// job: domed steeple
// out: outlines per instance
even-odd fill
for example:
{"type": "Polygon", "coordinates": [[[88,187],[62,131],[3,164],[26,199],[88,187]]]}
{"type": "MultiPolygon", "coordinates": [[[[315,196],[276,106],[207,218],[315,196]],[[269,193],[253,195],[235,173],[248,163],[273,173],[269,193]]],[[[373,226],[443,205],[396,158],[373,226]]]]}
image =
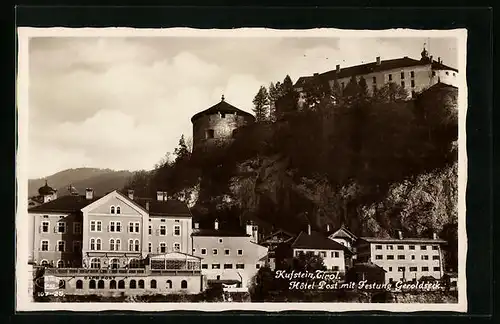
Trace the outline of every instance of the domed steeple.
{"type": "Polygon", "coordinates": [[[48,185],[47,180],[45,180],[45,185],[39,188],[38,191],[41,196],[50,195],[51,195],[57,191],[48,185]]]}
{"type": "Polygon", "coordinates": [[[427,51],[425,47],[425,42],[424,45],[423,49],[421,53],[421,61],[428,61],[430,60],[429,56],[429,52],[427,51]]]}

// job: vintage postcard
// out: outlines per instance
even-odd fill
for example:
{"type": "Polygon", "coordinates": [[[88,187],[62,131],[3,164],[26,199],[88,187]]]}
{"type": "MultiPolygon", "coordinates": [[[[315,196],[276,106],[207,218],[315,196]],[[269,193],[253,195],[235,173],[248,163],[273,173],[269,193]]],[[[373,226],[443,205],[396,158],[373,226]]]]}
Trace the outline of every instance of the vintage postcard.
{"type": "Polygon", "coordinates": [[[210,311],[235,310],[283,311],[288,310],[340,312],[362,310],[467,312],[465,200],[466,179],[465,122],[467,108],[466,65],[466,29],[427,31],[399,29],[381,31],[325,29],[304,30],[236,29],[230,30],[99,28],[19,28],[17,133],[16,300],[17,311],[54,310],[128,310],[151,311],[186,310],[210,311]]]}

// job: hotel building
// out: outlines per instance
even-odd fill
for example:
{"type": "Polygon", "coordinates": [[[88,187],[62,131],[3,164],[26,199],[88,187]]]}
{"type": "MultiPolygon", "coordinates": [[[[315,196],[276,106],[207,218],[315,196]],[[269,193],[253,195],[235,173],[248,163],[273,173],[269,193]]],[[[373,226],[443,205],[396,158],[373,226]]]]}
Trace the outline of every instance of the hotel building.
{"type": "Polygon", "coordinates": [[[400,233],[400,238],[384,238],[360,237],[356,243],[357,257],[357,262],[362,263],[370,262],[377,265],[386,271],[386,282],[419,280],[423,277],[432,277],[440,280],[443,275],[443,263],[442,246],[446,241],[439,239],[435,234],[433,239],[421,238],[403,238],[400,233]]]}

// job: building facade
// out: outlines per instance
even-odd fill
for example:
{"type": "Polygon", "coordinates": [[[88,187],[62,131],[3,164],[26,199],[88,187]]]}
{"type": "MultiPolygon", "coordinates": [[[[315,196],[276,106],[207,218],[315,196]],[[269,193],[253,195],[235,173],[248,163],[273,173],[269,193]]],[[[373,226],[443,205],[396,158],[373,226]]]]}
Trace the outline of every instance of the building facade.
{"type": "Polygon", "coordinates": [[[193,240],[193,255],[202,258],[202,273],[206,276],[209,283],[221,283],[225,285],[235,285],[239,288],[248,288],[254,275],[258,272],[259,268],[266,265],[268,249],[256,243],[253,234],[254,230],[253,225],[247,225],[245,232],[241,233],[219,229],[219,224],[216,220],[212,229],[202,229],[196,228],[192,234],[193,240]]]}
{"type": "Polygon", "coordinates": [[[425,47],[421,54],[421,59],[418,60],[407,57],[387,60],[382,60],[379,56],[373,62],[365,64],[343,68],[338,64],[335,70],[299,78],[294,86],[295,90],[300,93],[299,106],[304,102],[303,97],[303,92],[307,86],[307,82],[311,82],[315,79],[328,84],[332,89],[336,81],[342,90],[346,87],[352,77],[356,77],[357,81],[362,77],[365,79],[369,93],[373,94],[374,90],[382,88],[385,84],[393,82],[406,90],[410,97],[438,83],[443,83],[454,86],[459,86],[458,70],[452,67],[445,65],[440,57],[436,62],[429,54],[425,47]]]}
{"type": "Polygon", "coordinates": [[[382,268],[386,271],[386,282],[419,280],[423,277],[432,277],[435,279],[441,279],[443,275],[443,264],[442,245],[446,243],[445,241],[440,239],[436,236],[432,239],[420,238],[403,238],[382,238],[362,237],[356,242],[357,256],[357,262],[362,263],[371,262],[382,268]]]}
{"type": "Polygon", "coordinates": [[[223,146],[231,142],[234,135],[235,130],[241,127],[255,122],[255,117],[251,114],[237,108],[225,101],[223,95],[221,102],[209,108],[194,115],[191,119],[193,126],[193,153],[211,149],[218,146],[223,146]]]}

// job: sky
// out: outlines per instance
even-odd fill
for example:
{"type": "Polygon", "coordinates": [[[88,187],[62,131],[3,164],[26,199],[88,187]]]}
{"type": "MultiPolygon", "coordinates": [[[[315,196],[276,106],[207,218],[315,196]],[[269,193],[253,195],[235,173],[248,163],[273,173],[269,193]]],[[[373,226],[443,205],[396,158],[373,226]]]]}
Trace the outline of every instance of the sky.
{"type": "Polygon", "coordinates": [[[171,37],[37,37],[29,39],[29,122],[28,126],[29,156],[29,178],[41,178],[69,168],[90,167],[135,171],[152,169],[168,152],[173,152],[182,134],[187,138],[192,137],[191,116],[219,102],[223,94],[226,101],[243,110],[251,112],[253,98],[261,85],[268,86],[270,82],[282,81],[287,74],[295,81],[300,77],[333,70],[337,63],[344,67],[375,61],[378,55],[382,60],[407,56],[419,60],[424,42],[434,58],[440,57],[446,65],[457,67],[457,44],[455,38],[414,38],[311,38],[273,37],[247,38],[233,37],[215,38],[171,37]]]}

